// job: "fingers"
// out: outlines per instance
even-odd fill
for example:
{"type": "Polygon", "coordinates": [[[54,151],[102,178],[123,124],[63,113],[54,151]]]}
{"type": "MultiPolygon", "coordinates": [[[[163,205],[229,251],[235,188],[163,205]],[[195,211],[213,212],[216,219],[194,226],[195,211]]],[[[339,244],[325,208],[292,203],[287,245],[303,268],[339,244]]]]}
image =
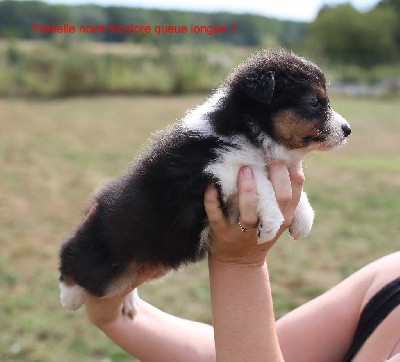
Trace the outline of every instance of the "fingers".
{"type": "Polygon", "coordinates": [[[257,226],[258,222],[257,208],[258,200],[258,196],[252,170],[250,167],[243,167],[240,171],[238,177],[238,190],[239,202],[240,218],[240,222],[243,227],[247,229],[251,229],[257,226]]]}
{"type": "MultiPolygon", "coordinates": [[[[240,222],[245,229],[252,229],[257,226],[258,222],[257,207],[258,201],[258,197],[252,171],[250,167],[243,167],[240,171],[238,177],[238,193],[240,216],[240,222]]],[[[220,205],[218,190],[214,185],[210,185],[205,191],[204,204],[209,223],[214,233],[228,233],[230,227],[229,223],[224,214],[220,205]]]]}
{"type": "Polygon", "coordinates": [[[204,205],[205,209],[208,219],[210,225],[213,231],[218,233],[220,232],[224,232],[229,226],[221,207],[219,197],[218,191],[215,185],[211,184],[207,188],[205,192],[204,201],[204,205]]]}
{"type": "Polygon", "coordinates": [[[292,187],[288,169],[284,162],[274,162],[269,166],[270,175],[270,179],[273,186],[275,192],[276,198],[281,209],[282,210],[286,209],[291,202],[292,198],[292,187]]]}
{"type": "Polygon", "coordinates": [[[300,167],[289,169],[289,175],[291,183],[292,191],[292,199],[291,203],[296,207],[299,202],[303,188],[304,182],[305,179],[303,170],[301,165],[298,166],[300,167]]]}
{"type": "MultiPolygon", "coordinates": [[[[301,164],[290,168],[283,162],[273,162],[269,167],[270,179],[273,185],[275,194],[280,208],[284,216],[286,226],[291,223],[294,213],[301,196],[304,182],[304,176],[301,164]]],[[[246,166],[240,170],[238,177],[238,192],[240,216],[240,222],[245,229],[251,229],[257,226],[259,220],[257,214],[258,196],[252,170],[250,167],[246,166]]],[[[229,224],[221,208],[218,191],[215,185],[210,185],[206,190],[204,200],[204,204],[210,225],[213,231],[217,233],[229,232],[229,224]]]]}

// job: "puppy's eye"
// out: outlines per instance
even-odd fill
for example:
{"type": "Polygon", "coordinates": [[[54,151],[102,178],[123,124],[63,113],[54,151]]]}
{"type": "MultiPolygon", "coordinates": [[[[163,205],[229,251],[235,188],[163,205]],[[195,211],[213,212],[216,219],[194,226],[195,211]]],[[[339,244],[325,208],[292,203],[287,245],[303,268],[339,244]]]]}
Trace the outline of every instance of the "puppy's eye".
{"type": "Polygon", "coordinates": [[[321,104],[320,103],[317,96],[313,94],[310,94],[304,98],[303,101],[303,105],[310,108],[319,108],[321,104]]]}

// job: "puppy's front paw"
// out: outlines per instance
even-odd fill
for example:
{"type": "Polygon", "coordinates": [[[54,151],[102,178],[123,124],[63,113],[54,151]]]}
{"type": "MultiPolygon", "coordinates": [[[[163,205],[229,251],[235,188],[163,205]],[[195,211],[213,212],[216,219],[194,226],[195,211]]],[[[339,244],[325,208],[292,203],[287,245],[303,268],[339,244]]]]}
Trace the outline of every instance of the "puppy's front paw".
{"type": "Polygon", "coordinates": [[[69,311],[74,311],[80,308],[84,304],[86,297],[86,293],[84,289],[78,285],[69,286],[62,282],[60,282],[60,300],[63,307],[69,311]]]}
{"type": "Polygon", "coordinates": [[[273,219],[261,219],[258,228],[257,239],[257,243],[259,244],[264,243],[270,241],[275,237],[281,226],[284,220],[283,216],[281,213],[279,218],[279,216],[273,219]]]}
{"type": "Polygon", "coordinates": [[[307,198],[305,193],[303,192],[298,206],[295,211],[295,214],[292,223],[289,228],[289,232],[294,239],[299,239],[303,238],[307,236],[311,230],[313,224],[314,216],[314,211],[307,198]]]}
{"type": "Polygon", "coordinates": [[[123,304],[122,313],[128,316],[132,319],[134,318],[137,312],[138,301],[139,297],[138,294],[137,289],[135,289],[125,297],[123,304]]]}

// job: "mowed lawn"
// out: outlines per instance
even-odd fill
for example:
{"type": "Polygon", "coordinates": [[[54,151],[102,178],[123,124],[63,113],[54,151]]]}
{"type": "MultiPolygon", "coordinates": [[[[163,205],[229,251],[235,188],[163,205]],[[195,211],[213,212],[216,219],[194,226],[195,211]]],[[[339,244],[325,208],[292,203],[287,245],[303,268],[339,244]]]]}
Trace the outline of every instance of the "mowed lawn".
{"type": "MultiPolygon", "coordinates": [[[[101,97],[40,101],[8,99],[0,101],[0,361],[126,361],[132,359],[109,341],[87,321],[84,310],[72,314],[63,310],[59,303],[58,278],[58,251],[63,239],[81,218],[91,192],[106,179],[120,174],[136,156],[151,133],[181,117],[187,109],[199,103],[202,96],[170,97],[101,97]]],[[[305,163],[306,189],[316,212],[315,226],[307,239],[295,242],[285,235],[271,252],[268,262],[272,279],[277,317],[319,294],[368,262],[400,248],[400,189],[400,99],[351,99],[333,96],[332,105],[351,123],[353,131],[348,146],[333,152],[310,156],[305,163]]],[[[175,315],[211,323],[209,300],[207,264],[201,263],[170,275],[162,281],[143,285],[140,296],[162,309],[175,315]]]]}

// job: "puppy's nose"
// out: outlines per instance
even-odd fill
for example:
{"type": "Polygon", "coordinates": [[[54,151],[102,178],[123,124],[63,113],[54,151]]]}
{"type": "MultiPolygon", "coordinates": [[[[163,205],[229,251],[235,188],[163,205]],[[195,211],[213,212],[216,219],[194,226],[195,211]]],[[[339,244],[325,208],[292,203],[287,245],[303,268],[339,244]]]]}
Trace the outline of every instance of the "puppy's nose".
{"type": "Polygon", "coordinates": [[[351,134],[351,129],[349,125],[348,124],[344,124],[341,126],[344,136],[347,137],[351,134]]]}

